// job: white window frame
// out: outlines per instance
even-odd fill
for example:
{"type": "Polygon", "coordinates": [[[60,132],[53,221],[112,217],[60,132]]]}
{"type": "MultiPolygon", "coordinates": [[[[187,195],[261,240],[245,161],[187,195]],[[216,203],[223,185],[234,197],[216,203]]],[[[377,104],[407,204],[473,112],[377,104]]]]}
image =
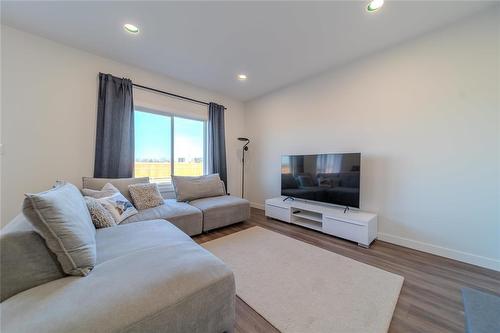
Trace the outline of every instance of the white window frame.
{"type": "MultiPolygon", "coordinates": [[[[207,120],[202,117],[194,117],[176,114],[176,113],[158,110],[140,106],[135,106],[134,111],[156,114],[161,116],[170,117],[171,121],[171,152],[170,161],[171,175],[174,175],[174,148],[174,144],[175,118],[181,118],[190,120],[201,121],[203,124],[203,174],[207,174],[207,146],[208,142],[207,133],[207,120]]],[[[158,186],[161,192],[174,192],[172,181],[168,182],[157,182],[158,186]]]]}

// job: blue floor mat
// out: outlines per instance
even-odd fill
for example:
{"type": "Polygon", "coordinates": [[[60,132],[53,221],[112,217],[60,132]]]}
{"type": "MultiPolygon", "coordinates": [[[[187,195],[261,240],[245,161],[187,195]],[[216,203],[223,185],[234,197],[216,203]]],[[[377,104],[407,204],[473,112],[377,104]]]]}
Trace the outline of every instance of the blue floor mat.
{"type": "Polygon", "coordinates": [[[467,288],[462,288],[462,294],[465,311],[466,333],[500,333],[500,297],[493,294],[486,293],[478,290],[467,288]]]}

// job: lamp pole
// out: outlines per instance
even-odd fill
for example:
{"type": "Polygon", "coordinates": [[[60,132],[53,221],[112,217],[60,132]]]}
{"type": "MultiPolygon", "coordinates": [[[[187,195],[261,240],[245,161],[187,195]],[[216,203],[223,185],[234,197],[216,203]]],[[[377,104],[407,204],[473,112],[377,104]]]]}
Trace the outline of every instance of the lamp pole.
{"type": "Polygon", "coordinates": [[[244,195],[244,184],[245,166],[245,152],[248,151],[248,145],[250,141],[248,138],[243,138],[241,137],[237,139],[240,141],[244,141],[246,142],[244,146],[242,148],[242,183],[241,196],[243,199],[244,195]]]}

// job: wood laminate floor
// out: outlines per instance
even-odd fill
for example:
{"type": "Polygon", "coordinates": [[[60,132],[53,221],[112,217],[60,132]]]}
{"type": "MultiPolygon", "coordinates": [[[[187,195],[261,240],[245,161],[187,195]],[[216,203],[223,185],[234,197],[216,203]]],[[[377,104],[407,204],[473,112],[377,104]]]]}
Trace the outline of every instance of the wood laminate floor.
{"type": "MultiPolygon", "coordinates": [[[[464,332],[464,316],[460,290],[463,287],[470,287],[493,293],[500,294],[500,273],[486,269],[445,258],[376,240],[368,250],[353,243],[301,227],[267,218],[262,210],[252,208],[252,217],[247,221],[194,237],[195,241],[201,243],[221,237],[255,226],[259,226],[291,237],[356,260],[403,276],[405,279],[392,321],[389,332],[427,332],[464,332]]],[[[238,297],[237,297],[236,308],[236,324],[235,331],[239,333],[280,332],[238,297]]]]}

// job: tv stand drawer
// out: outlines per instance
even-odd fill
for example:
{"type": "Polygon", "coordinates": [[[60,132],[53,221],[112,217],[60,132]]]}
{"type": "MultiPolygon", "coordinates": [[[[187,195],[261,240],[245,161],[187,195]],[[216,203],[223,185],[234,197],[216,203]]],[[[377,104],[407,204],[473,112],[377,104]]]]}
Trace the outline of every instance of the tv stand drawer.
{"type": "Polygon", "coordinates": [[[290,223],[291,219],[291,209],[288,207],[280,207],[269,204],[265,204],[265,215],[272,218],[290,223]]]}
{"type": "Polygon", "coordinates": [[[362,243],[366,243],[367,227],[366,225],[361,225],[357,223],[352,223],[335,219],[326,216],[323,220],[323,232],[334,235],[338,237],[347,239],[355,242],[362,243]]]}

